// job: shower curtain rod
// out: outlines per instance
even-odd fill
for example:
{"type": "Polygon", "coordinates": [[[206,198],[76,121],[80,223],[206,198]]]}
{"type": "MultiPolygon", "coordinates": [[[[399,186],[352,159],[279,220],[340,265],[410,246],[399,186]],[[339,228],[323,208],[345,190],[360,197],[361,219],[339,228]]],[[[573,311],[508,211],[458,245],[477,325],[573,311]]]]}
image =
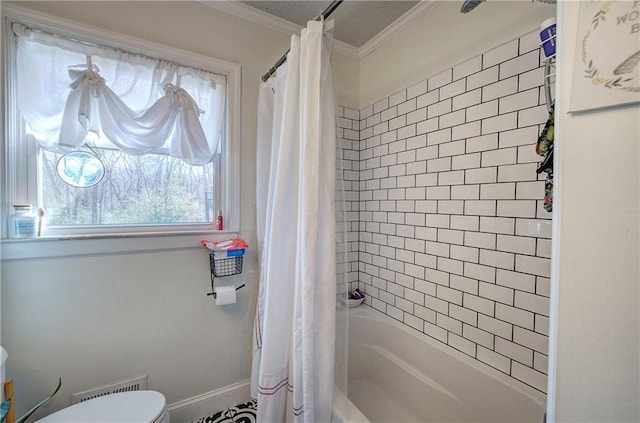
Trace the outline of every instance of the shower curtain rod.
{"type": "MultiPolygon", "coordinates": [[[[315,20],[317,21],[323,18],[327,19],[344,0],[334,0],[315,20]]],[[[290,50],[286,50],[288,51],[276,62],[274,66],[270,68],[266,74],[262,76],[262,81],[265,82],[270,78],[270,76],[274,74],[278,67],[279,67],[286,61],[287,55],[290,50]]]]}

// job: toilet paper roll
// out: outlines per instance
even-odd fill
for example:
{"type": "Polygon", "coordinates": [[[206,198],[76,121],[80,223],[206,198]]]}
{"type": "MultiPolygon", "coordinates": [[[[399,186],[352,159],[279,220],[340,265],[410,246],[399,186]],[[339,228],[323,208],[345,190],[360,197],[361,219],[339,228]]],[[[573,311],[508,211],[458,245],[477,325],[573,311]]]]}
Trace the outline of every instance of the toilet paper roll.
{"type": "Polygon", "coordinates": [[[214,291],[216,294],[215,302],[217,306],[232,304],[236,303],[236,288],[233,286],[224,286],[220,287],[216,287],[214,291]]]}

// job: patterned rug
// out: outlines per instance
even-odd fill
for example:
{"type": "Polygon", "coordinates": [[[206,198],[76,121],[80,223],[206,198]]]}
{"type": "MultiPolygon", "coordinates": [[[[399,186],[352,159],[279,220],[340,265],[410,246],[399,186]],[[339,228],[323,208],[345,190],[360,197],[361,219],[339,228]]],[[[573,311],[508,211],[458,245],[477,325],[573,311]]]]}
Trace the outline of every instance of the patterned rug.
{"type": "Polygon", "coordinates": [[[256,400],[252,400],[245,403],[239,404],[221,411],[211,416],[201,418],[191,423],[256,423],[256,412],[257,404],[256,400]]]}

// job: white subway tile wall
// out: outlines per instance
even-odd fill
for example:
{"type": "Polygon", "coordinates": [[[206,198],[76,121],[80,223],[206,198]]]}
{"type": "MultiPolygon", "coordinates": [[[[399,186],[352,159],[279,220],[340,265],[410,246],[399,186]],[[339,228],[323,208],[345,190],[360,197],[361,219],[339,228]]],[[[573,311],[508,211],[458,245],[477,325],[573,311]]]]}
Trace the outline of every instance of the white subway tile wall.
{"type": "MultiPolygon", "coordinates": [[[[345,276],[350,289],[355,289],[358,285],[359,260],[358,247],[359,238],[360,178],[360,138],[361,128],[360,111],[343,107],[337,107],[337,176],[338,184],[342,184],[343,192],[338,191],[338,198],[337,205],[341,206],[337,214],[340,229],[339,233],[343,238],[339,238],[337,260],[339,282],[345,282],[345,276]],[[344,196],[344,202],[340,201],[340,196],[344,196]]],[[[379,169],[386,165],[381,162],[379,169]]]]}
{"type": "Polygon", "coordinates": [[[339,126],[347,201],[350,282],[367,293],[366,304],[541,391],[546,392],[548,334],[551,215],[541,208],[545,184],[535,172],[539,158],[535,153],[535,143],[548,115],[541,89],[543,77],[536,30],[428,78],[360,110],[339,109],[339,126]]]}

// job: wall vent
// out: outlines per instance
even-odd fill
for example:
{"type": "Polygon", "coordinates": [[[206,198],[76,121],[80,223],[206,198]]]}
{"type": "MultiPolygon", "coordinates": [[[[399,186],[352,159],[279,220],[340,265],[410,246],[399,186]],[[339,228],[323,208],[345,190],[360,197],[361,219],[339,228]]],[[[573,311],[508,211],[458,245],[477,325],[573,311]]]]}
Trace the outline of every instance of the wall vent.
{"type": "Polygon", "coordinates": [[[110,385],[92,389],[82,392],[73,394],[71,399],[72,405],[102,396],[122,392],[143,390],[147,390],[147,374],[139,377],[119,382],[114,383],[110,385]]]}

